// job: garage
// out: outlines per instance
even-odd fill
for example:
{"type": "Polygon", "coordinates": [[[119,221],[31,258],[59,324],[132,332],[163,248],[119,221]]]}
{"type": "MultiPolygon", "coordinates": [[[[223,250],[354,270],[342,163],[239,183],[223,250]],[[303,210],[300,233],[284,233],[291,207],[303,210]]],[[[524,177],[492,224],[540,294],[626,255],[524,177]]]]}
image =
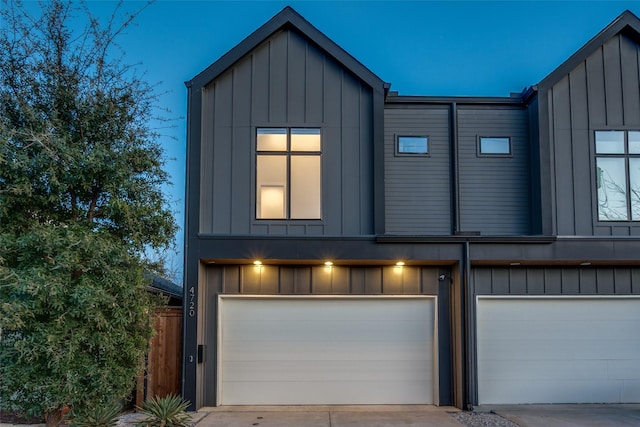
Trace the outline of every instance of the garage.
{"type": "Polygon", "coordinates": [[[587,403],[640,403],[640,298],[630,297],[477,297],[477,348],[478,404],[587,403]]]}
{"type": "Polygon", "coordinates": [[[436,324],[435,297],[219,297],[218,404],[229,405],[400,404],[433,404],[437,382],[435,375],[436,324]]]}

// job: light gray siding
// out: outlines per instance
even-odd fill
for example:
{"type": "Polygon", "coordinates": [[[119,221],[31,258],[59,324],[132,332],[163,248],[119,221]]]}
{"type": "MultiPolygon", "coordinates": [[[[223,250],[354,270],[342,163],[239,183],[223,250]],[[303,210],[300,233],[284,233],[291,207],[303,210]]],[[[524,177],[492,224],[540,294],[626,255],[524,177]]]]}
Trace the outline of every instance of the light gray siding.
{"type": "Polygon", "coordinates": [[[500,107],[460,106],[458,111],[459,206],[460,214],[460,232],[479,232],[483,235],[528,235],[531,230],[530,185],[530,159],[528,113],[525,109],[500,107]],[[511,156],[479,156],[478,141],[479,137],[510,137],[511,156]]]}
{"type": "Polygon", "coordinates": [[[553,221],[558,235],[640,235],[640,224],[607,222],[597,222],[594,148],[594,130],[619,129],[640,130],[640,114],[639,45],[620,33],[604,44],[547,91],[547,102],[550,125],[552,192],[553,221]]]}
{"type": "Polygon", "coordinates": [[[473,267],[472,274],[475,294],[482,295],[623,295],[640,294],[640,267],[513,267],[473,267]]]}
{"type": "Polygon", "coordinates": [[[208,234],[305,235],[373,235],[373,90],[293,30],[278,31],[203,89],[202,122],[200,209],[199,233],[208,234]],[[310,221],[272,221],[255,219],[255,127],[320,127],[322,135],[322,219],[310,221]]]}
{"type": "Polygon", "coordinates": [[[385,207],[386,233],[402,235],[451,235],[450,137],[449,107],[413,107],[407,108],[385,108],[385,207]],[[428,136],[429,156],[396,156],[396,136],[428,136]]]}

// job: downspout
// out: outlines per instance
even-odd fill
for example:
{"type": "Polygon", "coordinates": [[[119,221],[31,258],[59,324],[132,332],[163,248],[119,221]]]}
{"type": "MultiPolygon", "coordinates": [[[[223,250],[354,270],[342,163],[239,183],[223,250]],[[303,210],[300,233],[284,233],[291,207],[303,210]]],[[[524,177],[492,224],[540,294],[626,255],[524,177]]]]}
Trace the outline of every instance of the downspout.
{"type": "Polygon", "coordinates": [[[474,319],[475,317],[473,291],[471,283],[470,243],[468,239],[464,243],[464,249],[463,260],[464,264],[463,271],[463,288],[462,295],[465,319],[462,333],[463,337],[463,355],[466,362],[463,366],[464,372],[463,377],[465,380],[465,393],[463,407],[469,410],[473,409],[472,402],[476,402],[476,374],[475,351],[474,319]]]}
{"type": "Polygon", "coordinates": [[[460,226],[459,197],[459,179],[458,156],[458,137],[457,114],[457,102],[452,102],[450,106],[450,167],[451,187],[450,191],[451,197],[451,214],[452,221],[451,225],[452,231],[452,235],[458,234],[460,226]]]}

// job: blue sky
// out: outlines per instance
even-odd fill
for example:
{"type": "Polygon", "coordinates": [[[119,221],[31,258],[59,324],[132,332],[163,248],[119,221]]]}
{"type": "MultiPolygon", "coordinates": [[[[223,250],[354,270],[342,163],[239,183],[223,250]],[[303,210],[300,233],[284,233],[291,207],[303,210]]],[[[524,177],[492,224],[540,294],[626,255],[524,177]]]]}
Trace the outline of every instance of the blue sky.
{"type": "MultiPolygon", "coordinates": [[[[179,224],[184,225],[185,156],[186,148],[186,93],[185,83],[233,47],[289,4],[321,31],[403,95],[505,96],[536,84],[627,8],[640,17],[640,1],[295,1],[191,1],[159,0],[142,11],[135,23],[119,40],[127,63],[136,63],[150,83],[158,83],[162,107],[169,109],[176,118],[175,127],[162,130],[173,185],[167,192],[179,224]]],[[[177,253],[168,255],[169,266],[177,271],[176,281],[182,282],[183,232],[177,236],[177,253]]],[[[89,1],[91,10],[99,16],[109,16],[116,3],[107,1],[89,1]]],[[[129,12],[140,8],[145,2],[125,1],[123,9],[129,12]]]]}

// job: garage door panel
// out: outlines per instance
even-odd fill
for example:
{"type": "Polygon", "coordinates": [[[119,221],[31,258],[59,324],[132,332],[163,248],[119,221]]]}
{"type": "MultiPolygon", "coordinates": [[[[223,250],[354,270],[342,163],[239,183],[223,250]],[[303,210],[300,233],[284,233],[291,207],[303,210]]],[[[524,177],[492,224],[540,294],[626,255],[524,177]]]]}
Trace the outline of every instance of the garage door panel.
{"type": "Polygon", "coordinates": [[[432,366],[428,363],[415,363],[399,364],[395,362],[383,361],[317,361],[308,363],[275,361],[258,361],[242,363],[230,362],[225,363],[223,380],[225,384],[238,381],[363,381],[397,380],[408,381],[432,381],[432,366]]]}
{"type": "MultiPolygon", "coordinates": [[[[386,321],[382,324],[378,319],[360,320],[298,320],[294,323],[289,320],[275,321],[263,319],[232,321],[223,330],[223,335],[240,336],[244,339],[258,342],[273,339],[284,341],[291,339],[292,334],[303,328],[310,334],[319,339],[335,341],[372,340],[403,341],[408,339],[415,338],[415,332],[411,325],[415,322],[425,322],[427,321],[416,317],[405,321],[386,321]],[[349,322],[350,328],[344,328],[345,322],[349,322]]],[[[423,338],[429,337],[429,333],[424,331],[423,338]]]]}
{"type": "Polygon", "coordinates": [[[221,404],[419,404],[433,403],[434,373],[435,304],[433,298],[366,298],[362,299],[276,298],[227,298],[221,298],[221,353],[220,366],[221,404]]]}
{"type": "Polygon", "coordinates": [[[319,405],[342,404],[347,400],[351,404],[423,404],[422,397],[424,393],[422,381],[410,382],[378,381],[368,383],[366,394],[359,385],[345,381],[325,381],[323,382],[315,382],[311,385],[304,382],[252,382],[252,386],[248,388],[240,383],[228,384],[225,388],[225,405],[240,405],[247,401],[251,401],[255,405],[272,405],[274,400],[287,400],[290,405],[319,405]],[[287,390],[287,394],[281,395],[277,394],[281,390],[287,390]],[[389,395],[388,390],[397,390],[395,394],[389,395]]]}
{"type": "Polygon", "coordinates": [[[640,389],[636,383],[640,374],[640,298],[479,298],[477,308],[477,329],[478,400],[480,404],[527,403],[626,403],[640,402],[640,389]]]}
{"type": "Polygon", "coordinates": [[[236,361],[253,361],[258,353],[262,360],[338,360],[386,360],[409,361],[416,360],[420,361],[431,360],[433,349],[429,342],[419,341],[397,341],[393,343],[382,341],[355,342],[351,341],[342,342],[328,341],[307,341],[300,345],[302,341],[263,341],[259,342],[243,341],[227,341],[225,352],[227,358],[236,361]],[[326,348],[332,348],[332,352],[327,352],[326,348]]]}

